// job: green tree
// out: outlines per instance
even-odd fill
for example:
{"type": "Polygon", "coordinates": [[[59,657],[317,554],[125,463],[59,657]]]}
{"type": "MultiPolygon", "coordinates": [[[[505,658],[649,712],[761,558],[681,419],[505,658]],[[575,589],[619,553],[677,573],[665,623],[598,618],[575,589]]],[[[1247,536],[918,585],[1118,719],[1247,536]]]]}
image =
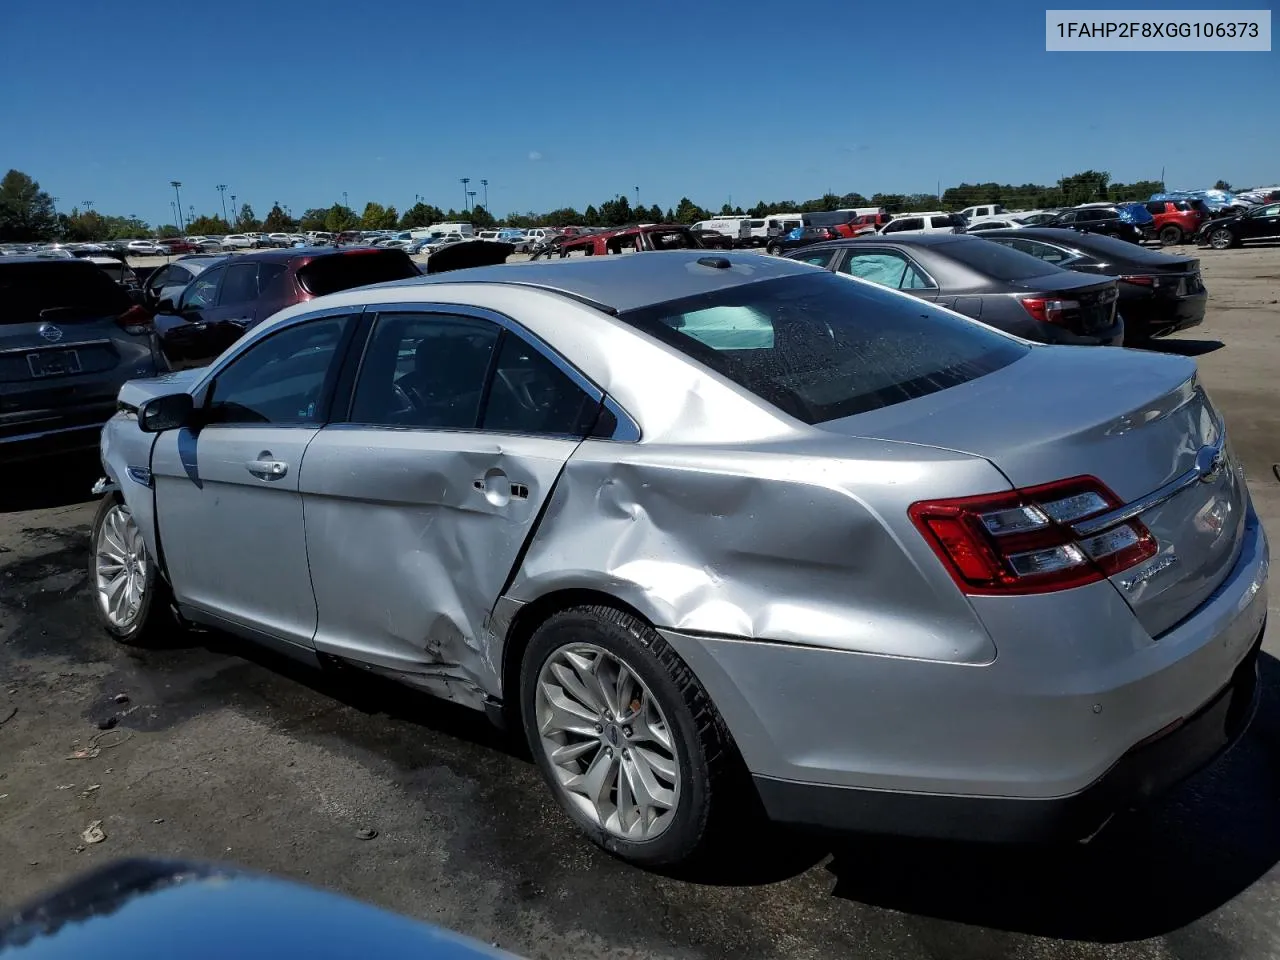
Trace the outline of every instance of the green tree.
{"type": "Polygon", "coordinates": [[[614,199],[603,202],[600,208],[600,216],[605,225],[612,226],[621,226],[632,222],[635,218],[630,204],[625,195],[619,194],[614,199]]]}
{"type": "Polygon", "coordinates": [[[583,225],[592,227],[600,225],[601,221],[599,212],[594,205],[589,204],[584,211],[583,218],[584,222],[583,225]]]}
{"type": "Polygon", "coordinates": [[[672,223],[676,222],[675,215],[673,208],[668,207],[664,220],[664,222],[668,223],[672,223]]]}
{"type": "Polygon", "coordinates": [[[292,218],[288,216],[277,202],[271,208],[263,223],[263,231],[268,232],[291,232],[297,229],[297,224],[292,218]]]}
{"type": "Polygon", "coordinates": [[[708,212],[694,203],[688,197],[682,197],[674,212],[674,222],[688,224],[710,218],[708,212]]]}
{"type": "Polygon", "coordinates": [[[476,205],[472,210],[470,216],[471,222],[476,229],[488,229],[492,228],[496,225],[497,221],[487,209],[482,205],[476,205]]]}
{"type": "Polygon", "coordinates": [[[653,204],[648,210],[647,214],[643,214],[642,210],[642,218],[646,218],[649,221],[655,223],[670,222],[665,220],[662,210],[657,204],[653,204]]]}
{"type": "Polygon", "coordinates": [[[36,181],[27,175],[11,168],[0,181],[0,241],[29,241],[50,240],[55,237],[58,224],[55,214],[53,201],[47,192],[42,191],[36,181]]]}
{"type": "Polygon", "coordinates": [[[1224,180],[1218,179],[1212,189],[1230,192],[1232,191],[1232,187],[1230,183],[1224,180]]]}
{"type": "Polygon", "coordinates": [[[231,233],[232,231],[229,224],[219,216],[201,215],[187,224],[188,235],[203,235],[210,234],[217,235],[231,233]]]}
{"type": "Polygon", "coordinates": [[[442,211],[433,205],[426,204],[420,201],[408,209],[401,218],[399,223],[400,229],[409,229],[427,227],[444,219],[442,211]]]}
{"type": "Polygon", "coordinates": [[[335,233],[358,228],[360,220],[352,209],[344,205],[335,203],[328,211],[325,218],[325,230],[335,233]]]}
{"type": "Polygon", "coordinates": [[[1107,187],[1110,181],[1110,173],[1089,170],[1062,178],[1057,182],[1066,204],[1071,206],[1107,199],[1107,187]]]}
{"type": "Polygon", "coordinates": [[[157,228],[156,234],[160,238],[176,238],[182,236],[177,226],[170,224],[166,224],[157,228]]]}
{"type": "MultiPolygon", "coordinates": [[[[360,227],[365,230],[376,230],[385,228],[387,209],[382,205],[375,202],[368,202],[360,219],[360,227]]],[[[394,221],[390,226],[395,226],[394,221]]]]}
{"type": "Polygon", "coordinates": [[[554,226],[583,225],[583,215],[573,207],[566,207],[553,210],[546,214],[543,219],[550,225],[554,226]]]}
{"type": "Polygon", "coordinates": [[[321,231],[325,230],[325,223],[328,213],[327,208],[308,208],[303,214],[299,223],[299,229],[306,231],[321,231]]]}
{"type": "Polygon", "coordinates": [[[238,232],[259,232],[262,228],[262,224],[256,217],[250,204],[246,202],[241,207],[235,223],[235,230],[238,232]]]}

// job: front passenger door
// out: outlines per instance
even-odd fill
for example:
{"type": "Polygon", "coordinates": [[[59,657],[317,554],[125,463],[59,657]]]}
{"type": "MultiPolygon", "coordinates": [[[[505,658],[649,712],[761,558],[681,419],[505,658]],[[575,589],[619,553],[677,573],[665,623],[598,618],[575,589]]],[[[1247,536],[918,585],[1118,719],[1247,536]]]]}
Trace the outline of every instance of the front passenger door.
{"type": "Polygon", "coordinates": [[[164,432],[158,436],[152,455],[158,534],[177,603],[190,615],[264,639],[275,639],[310,648],[316,625],[316,606],[310,581],[299,479],[304,452],[328,417],[328,404],[354,317],[348,314],[315,317],[285,327],[253,343],[218,371],[199,410],[204,426],[164,432]]]}
{"type": "Polygon", "coordinates": [[[326,426],[306,450],[301,479],[310,567],[319,609],[315,649],[422,676],[437,692],[454,697],[456,683],[473,693],[477,687],[496,694],[498,681],[488,660],[486,623],[567,460],[593,428],[602,394],[501,317],[461,307],[381,312],[375,320],[353,392],[348,422],[326,426]]]}
{"type": "Polygon", "coordinates": [[[176,369],[201,365],[212,355],[208,353],[207,342],[209,325],[217,308],[218,296],[227,268],[221,265],[202,272],[183,290],[176,306],[176,315],[160,314],[154,320],[161,347],[171,367],[176,369]]]}

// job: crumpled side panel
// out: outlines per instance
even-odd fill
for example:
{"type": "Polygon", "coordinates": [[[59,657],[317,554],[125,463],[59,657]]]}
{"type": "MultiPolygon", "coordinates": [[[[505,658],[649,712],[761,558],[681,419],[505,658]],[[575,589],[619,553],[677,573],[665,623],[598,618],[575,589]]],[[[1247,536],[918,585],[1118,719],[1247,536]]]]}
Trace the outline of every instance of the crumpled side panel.
{"type": "Polygon", "coordinates": [[[106,474],[118,487],[142,535],[150,557],[158,557],[153,488],[136,479],[150,474],[151,450],[157,435],[144,433],[137,428],[136,417],[131,414],[118,413],[103,426],[100,442],[100,457],[106,474]],[[129,467],[135,468],[131,476],[129,467]]]}
{"type": "Polygon", "coordinates": [[[508,596],[526,603],[557,589],[597,588],[635,607],[659,627],[889,655],[968,663],[989,663],[996,655],[990,637],[907,518],[907,507],[916,500],[998,490],[1008,485],[986,460],[935,448],[843,438],[830,442],[808,440],[754,447],[754,451],[585,442],[567,465],[542,524],[508,596]]]}

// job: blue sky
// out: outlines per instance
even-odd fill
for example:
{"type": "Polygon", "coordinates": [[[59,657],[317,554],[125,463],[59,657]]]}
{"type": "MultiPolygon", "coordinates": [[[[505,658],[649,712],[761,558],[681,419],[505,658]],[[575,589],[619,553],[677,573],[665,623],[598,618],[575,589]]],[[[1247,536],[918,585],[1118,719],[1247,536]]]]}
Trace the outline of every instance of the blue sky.
{"type": "Polygon", "coordinates": [[[1044,6],[1023,2],[717,0],[674,2],[335,0],[108,4],[95,0],[17,1],[6,6],[6,93],[0,100],[0,168],[16,167],[38,179],[64,210],[91,198],[99,211],[169,221],[172,179],[182,180],[183,206],[219,211],[218,182],[263,215],[274,199],[300,210],[348,199],[359,210],[368,199],[405,208],[417,193],[444,208],[464,203],[460,178],[487,179],[493,212],[595,204],[619,192],[667,208],[686,195],[705,206],[818,196],[825,192],[927,192],[963,181],[1047,182],[1090,167],[1121,181],[1165,176],[1171,187],[1201,187],[1221,177],[1240,186],[1280,182],[1280,126],[1267,119],[1280,85],[1280,53],[1045,53],[1044,6]]]}

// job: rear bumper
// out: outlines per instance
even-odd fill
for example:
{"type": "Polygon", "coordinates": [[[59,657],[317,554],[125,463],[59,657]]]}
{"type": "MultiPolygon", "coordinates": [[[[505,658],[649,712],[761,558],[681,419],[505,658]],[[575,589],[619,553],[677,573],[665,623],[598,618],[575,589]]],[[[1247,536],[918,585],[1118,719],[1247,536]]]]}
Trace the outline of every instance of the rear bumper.
{"type": "Polygon", "coordinates": [[[1250,507],[1240,554],[1228,576],[1194,612],[1153,640],[1111,583],[1095,584],[1055,595],[969,598],[998,651],[993,661],[979,665],[874,655],[792,644],[662,633],[700,679],[720,711],[772,817],[815,827],[982,839],[1026,839],[1091,831],[1117,809],[1158,793],[1208,762],[1243,731],[1248,722],[1253,668],[1267,611],[1268,544],[1260,523],[1250,507]]]}
{"type": "Polygon", "coordinates": [[[1159,337],[1202,324],[1205,315],[1207,302],[1207,293],[1181,297],[1155,297],[1122,303],[1127,331],[1131,337],[1159,337]]]}
{"type": "Polygon", "coordinates": [[[54,428],[0,438],[0,463],[18,463],[57,455],[82,453],[97,450],[103,425],[107,417],[102,423],[54,428]]]}
{"type": "Polygon", "coordinates": [[[1038,799],[922,794],[829,786],[757,776],[753,779],[769,817],[779,822],[831,830],[985,842],[1034,843],[1078,840],[1092,835],[1117,812],[1155,798],[1211,763],[1242,737],[1255,713],[1258,699],[1258,653],[1262,632],[1228,684],[1215,697],[1171,731],[1131,748],[1109,771],[1080,792],[1058,798],[1038,799]]]}

